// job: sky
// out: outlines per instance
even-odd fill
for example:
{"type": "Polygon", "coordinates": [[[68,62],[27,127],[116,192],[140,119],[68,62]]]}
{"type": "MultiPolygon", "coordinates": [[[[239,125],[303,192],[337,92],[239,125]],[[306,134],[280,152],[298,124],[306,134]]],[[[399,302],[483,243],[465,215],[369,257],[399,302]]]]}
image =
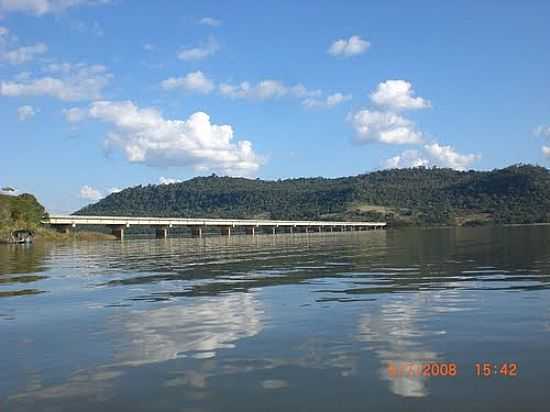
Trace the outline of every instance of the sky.
{"type": "Polygon", "coordinates": [[[22,0],[0,0],[0,185],[35,194],[50,212],[70,212],[128,186],[168,183],[211,174],[270,179],[317,176],[332,177],[353,175],[388,168],[427,166],[488,170],[519,163],[550,164],[550,1],[345,1],[236,1],[22,0]]]}

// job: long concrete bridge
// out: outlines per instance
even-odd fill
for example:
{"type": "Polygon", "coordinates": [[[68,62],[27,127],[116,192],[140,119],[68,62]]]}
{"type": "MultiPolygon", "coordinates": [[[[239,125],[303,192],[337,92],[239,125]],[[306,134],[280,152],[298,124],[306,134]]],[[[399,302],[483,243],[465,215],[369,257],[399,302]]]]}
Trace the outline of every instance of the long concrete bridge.
{"type": "Polygon", "coordinates": [[[384,229],[388,225],[384,222],[356,222],[322,221],[296,221],[272,220],[224,219],[189,218],[138,217],[98,216],[67,215],[51,215],[41,223],[50,225],[60,232],[68,233],[74,227],[88,225],[103,225],[111,228],[112,232],[118,239],[123,240],[125,229],[134,226],[147,226],[156,228],[156,238],[167,238],[169,229],[176,227],[187,227],[191,229],[191,234],[196,237],[202,237],[208,227],[217,227],[222,235],[230,236],[233,230],[237,228],[244,228],[246,234],[255,235],[257,230],[273,234],[279,233],[312,232],[355,231],[384,229]]]}

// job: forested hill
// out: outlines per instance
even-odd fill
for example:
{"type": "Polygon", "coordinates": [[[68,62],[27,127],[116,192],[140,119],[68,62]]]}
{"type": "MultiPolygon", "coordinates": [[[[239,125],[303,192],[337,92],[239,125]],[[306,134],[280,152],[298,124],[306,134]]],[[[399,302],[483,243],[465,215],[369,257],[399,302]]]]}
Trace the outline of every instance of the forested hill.
{"type": "Polygon", "coordinates": [[[498,170],[461,172],[449,169],[422,168],[384,170],[356,176],[335,179],[317,178],[304,178],[270,181],[211,176],[194,178],[181,183],[132,187],[111,195],[80,210],[75,214],[145,216],[300,219],[338,220],[342,219],[357,220],[385,219],[395,224],[474,224],[490,222],[503,223],[527,223],[550,222],[550,171],[542,167],[527,165],[517,165],[498,170]]]}
{"type": "Polygon", "coordinates": [[[11,196],[0,193],[0,242],[6,239],[12,231],[24,229],[33,231],[38,228],[45,213],[45,209],[32,194],[22,194],[18,196],[11,196]]]}

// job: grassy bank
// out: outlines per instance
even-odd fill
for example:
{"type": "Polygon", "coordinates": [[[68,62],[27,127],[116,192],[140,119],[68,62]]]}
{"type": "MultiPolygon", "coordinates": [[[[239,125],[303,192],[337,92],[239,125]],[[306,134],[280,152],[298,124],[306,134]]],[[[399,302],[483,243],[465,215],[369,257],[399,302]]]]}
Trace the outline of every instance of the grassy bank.
{"type": "Polygon", "coordinates": [[[76,231],[69,233],[62,233],[58,232],[53,229],[45,227],[39,227],[34,233],[34,241],[70,241],[74,240],[83,241],[115,240],[117,239],[114,235],[110,234],[97,232],[87,231],[76,231]]]}
{"type": "Polygon", "coordinates": [[[0,240],[6,241],[9,237],[11,232],[18,230],[26,230],[34,232],[40,229],[40,222],[45,213],[45,209],[37,200],[33,195],[27,194],[23,194],[18,196],[0,195],[0,240]]]}
{"type": "Polygon", "coordinates": [[[58,232],[41,224],[41,220],[46,214],[45,209],[32,194],[23,194],[18,196],[0,195],[0,242],[6,242],[9,238],[11,233],[18,230],[24,230],[32,232],[34,241],[58,241],[81,240],[89,241],[98,240],[110,240],[117,238],[110,234],[86,231],[78,231],[67,234],[58,232]]]}

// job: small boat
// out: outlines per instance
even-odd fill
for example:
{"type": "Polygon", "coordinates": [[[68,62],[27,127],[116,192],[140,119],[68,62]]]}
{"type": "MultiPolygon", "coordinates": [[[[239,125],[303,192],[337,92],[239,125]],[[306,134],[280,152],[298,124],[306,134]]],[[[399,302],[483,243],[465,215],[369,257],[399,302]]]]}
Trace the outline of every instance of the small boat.
{"type": "Polygon", "coordinates": [[[17,244],[23,244],[32,243],[33,238],[33,234],[31,231],[25,230],[18,230],[11,233],[9,238],[8,243],[17,244]]]}

